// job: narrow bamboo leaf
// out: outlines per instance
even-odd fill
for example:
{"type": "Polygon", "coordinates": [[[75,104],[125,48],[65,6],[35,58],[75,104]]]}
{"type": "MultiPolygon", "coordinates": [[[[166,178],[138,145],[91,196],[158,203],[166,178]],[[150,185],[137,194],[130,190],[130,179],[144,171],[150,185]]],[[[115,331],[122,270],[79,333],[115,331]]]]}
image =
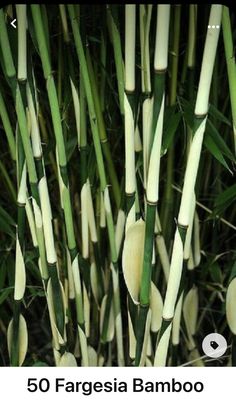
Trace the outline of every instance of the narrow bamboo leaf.
{"type": "Polygon", "coordinates": [[[236,184],[233,184],[233,185],[229,187],[224,191],[218,195],[215,199],[214,206],[214,215],[218,214],[222,214],[227,208],[235,202],[236,198],[236,184]]]}
{"type": "Polygon", "coordinates": [[[232,126],[232,125],[229,119],[227,119],[223,113],[212,104],[210,104],[209,109],[208,111],[211,116],[215,118],[219,121],[224,123],[230,127],[232,126]]]}
{"type": "Polygon", "coordinates": [[[234,278],[236,277],[236,261],[235,261],[232,267],[230,276],[229,281],[229,282],[234,278]]]}
{"type": "Polygon", "coordinates": [[[12,226],[15,226],[16,224],[13,219],[8,213],[5,209],[0,206],[0,228],[1,232],[5,233],[14,239],[15,239],[15,232],[12,228],[12,226]]]}
{"type": "Polygon", "coordinates": [[[207,149],[229,172],[232,172],[229,167],[222,153],[217,145],[214,141],[210,136],[206,135],[204,140],[204,144],[207,149]]]}
{"type": "Polygon", "coordinates": [[[7,223],[8,224],[12,226],[15,226],[16,224],[14,220],[9,213],[5,210],[4,210],[2,206],[0,204],[0,217],[4,219],[7,223]]]}
{"type": "Polygon", "coordinates": [[[65,141],[65,148],[67,156],[67,162],[69,162],[72,157],[74,152],[76,148],[78,143],[77,138],[78,137],[70,137],[66,143],[65,141]]]}
{"type": "Polygon", "coordinates": [[[181,119],[181,115],[179,112],[175,114],[175,107],[170,110],[169,108],[169,112],[165,112],[164,125],[163,131],[162,148],[162,155],[168,150],[169,146],[173,143],[174,137],[179,125],[181,119]]]}
{"type": "Polygon", "coordinates": [[[9,296],[13,291],[13,287],[9,287],[7,288],[6,288],[2,290],[1,289],[0,300],[0,305],[4,303],[4,302],[9,296]]]}
{"type": "MultiPolygon", "coordinates": [[[[8,141],[9,146],[11,154],[12,159],[15,160],[16,158],[16,146],[14,134],[12,128],[12,123],[10,120],[6,107],[4,99],[1,93],[1,86],[0,88],[0,115],[3,125],[8,141]]],[[[0,59],[1,57],[1,51],[0,53],[0,59]]]]}
{"type": "Polygon", "coordinates": [[[206,127],[207,126],[206,134],[209,134],[217,145],[223,154],[228,157],[231,161],[235,162],[235,157],[228,146],[220,133],[210,120],[208,119],[207,123],[206,127]]]}
{"type": "Polygon", "coordinates": [[[194,102],[190,102],[183,98],[180,98],[181,103],[183,110],[183,115],[185,120],[191,129],[193,130],[194,126],[194,102]]]}
{"type": "Polygon", "coordinates": [[[211,264],[209,268],[210,274],[213,281],[214,282],[220,285],[224,284],[223,283],[224,278],[223,275],[220,265],[216,262],[215,262],[211,264]]]}

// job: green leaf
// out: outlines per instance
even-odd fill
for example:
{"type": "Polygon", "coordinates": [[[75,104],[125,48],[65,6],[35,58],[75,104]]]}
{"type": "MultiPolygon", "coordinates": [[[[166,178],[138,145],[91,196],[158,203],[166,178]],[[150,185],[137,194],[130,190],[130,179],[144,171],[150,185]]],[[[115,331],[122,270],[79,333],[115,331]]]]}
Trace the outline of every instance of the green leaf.
{"type": "Polygon", "coordinates": [[[209,270],[211,277],[214,283],[220,284],[220,286],[223,282],[223,275],[220,266],[217,262],[215,262],[211,264],[209,270]]]}
{"type": "Polygon", "coordinates": [[[9,288],[5,288],[5,289],[0,291],[0,305],[6,300],[14,289],[13,287],[7,287],[9,288]]]}
{"type": "Polygon", "coordinates": [[[222,153],[228,158],[232,161],[234,162],[236,161],[235,157],[228,146],[219,132],[210,120],[208,118],[207,125],[207,134],[209,134],[212,138],[222,153]]]}
{"type": "Polygon", "coordinates": [[[229,284],[230,283],[232,279],[236,277],[236,261],[235,261],[232,267],[231,273],[230,276],[228,283],[229,284]]]}
{"type": "Polygon", "coordinates": [[[210,115],[219,121],[224,123],[231,127],[232,127],[232,125],[230,121],[224,116],[225,115],[221,113],[214,105],[210,104],[208,112],[209,112],[209,116],[210,115]]]}
{"type": "Polygon", "coordinates": [[[113,4],[109,5],[108,11],[110,11],[110,14],[112,18],[117,30],[119,31],[120,30],[119,25],[120,25],[118,9],[118,5],[116,4],[113,4]]]}
{"type": "Polygon", "coordinates": [[[41,287],[27,286],[27,288],[28,288],[30,292],[33,297],[45,297],[45,293],[44,289],[40,288],[41,287]]]}
{"type": "Polygon", "coordinates": [[[3,208],[3,207],[0,206],[0,216],[2,216],[9,225],[15,226],[16,224],[14,220],[3,208]]]}
{"type": "Polygon", "coordinates": [[[180,98],[181,105],[183,109],[183,115],[186,122],[189,127],[193,130],[194,128],[194,105],[192,101],[192,103],[188,101],[183,98],[180,98]]]}
{"type": "Polygon", "coordinates": [[[235,158],[227,145],[221,136],[216,128],[209,119],[206,125],[206,130],[204,138],[204,144],[205,146],[216,159],[231,173],[232,173],[231,169],[230,169],[228,164],[226,161],[224,156],[225,156],[232,161],[235,161],[235,158]]]}
{"type": "Polygon", "coordinates": [[[211,136],[210,135],[206,135],[204,139],[204,144],[205,146],[214,157],[230,172],[232,173],[222,153],[211,136]]]}
{"type": "Polygon", "coordinates": [[[13,228],[11,227],[16,225],[14,221],[10,215],[0,206],[0,231],[7,234],[8,235],[14,239],[15,239],[15,229],[11,229],[13,228]]]}
{"type": "Polygon", "coordinates": [[[66,146],[67,160],[69,163],[69,159],[70,160],[77,145],[77,137],[75,136],[71,138],[66,142],[66,146]]]}
{"type": "Polygon", "coordinates": [[[166,152],[173,141],[173,140],[181,119],[181,112],[175,113],[175,108],[177,107],[171,107],[166,109],[165,113],[164,124],[163,134],[162,149],[162,155],[166,152]]]}
{"type": "Polygon", "coordinates": [[[216,214],[220,214],[225,210],[233,203],[235,202],[236,198],[236,184],[234,184],[228,188],[223,192],[218,195],[215,200],[214,207],[215,207],[214,212],[216,214]]]}
{"type": "Polygon", "coordinates": [[[6,275],[7,270],[5,269],[7,268],[5,260],[2,263],[1,261],[0,270],[0,290],[4,287],[6,275]]]}

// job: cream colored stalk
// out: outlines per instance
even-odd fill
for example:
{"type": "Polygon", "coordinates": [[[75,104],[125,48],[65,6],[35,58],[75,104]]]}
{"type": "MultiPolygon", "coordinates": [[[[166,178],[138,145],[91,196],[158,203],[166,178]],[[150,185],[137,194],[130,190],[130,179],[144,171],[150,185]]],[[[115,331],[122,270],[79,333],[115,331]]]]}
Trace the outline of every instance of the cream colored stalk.
{"type": "Polygon", "coordinates": [[[18,81],[26,81],[27,77],[27,43],[26,39],[27,31],[26,27],[27,27],[26,5],[27,4],[19,4],[21,5],[16,5],[17,24],[18,36],[18,62],[17,77],[18,81]]]}
{"type": "Polygon", "coordinates": [[[135,132],[134,115],[133,98],[135,90],[135,42],[136,34],[135,36],[136,24],[136,5],[126,4],[125,7],[125,81],[124,104],[125,142],[125,189],[127,201],[127,214],[126,229],[135,222],[135,197],[136,185],[135,162],[135,132]]]}

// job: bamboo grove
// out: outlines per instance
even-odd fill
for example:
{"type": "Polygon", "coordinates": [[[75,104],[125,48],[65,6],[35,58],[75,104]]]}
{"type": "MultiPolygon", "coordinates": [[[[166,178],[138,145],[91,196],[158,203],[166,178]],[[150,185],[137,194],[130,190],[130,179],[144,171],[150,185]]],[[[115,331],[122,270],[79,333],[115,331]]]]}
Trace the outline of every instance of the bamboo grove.
{"type": "Polygon", "coordinates": [[[181,366],[236,365],[236,259],[235,255],[236,207],[235,163],[236,141],[236,71],[234,49],[236,30],[235,17],[227,7],[219,5],[127,5],[11,5],[0,10],[0,183],[0,365],[21,366],[181,366]],[[222,334],[227,339],[228,349],[224,356],[214,361],[203,354],[201,344],[206,335],[215,332],[222,334]],[[15,16],[17,25],[16,30],[9,23],[15,16]]]}

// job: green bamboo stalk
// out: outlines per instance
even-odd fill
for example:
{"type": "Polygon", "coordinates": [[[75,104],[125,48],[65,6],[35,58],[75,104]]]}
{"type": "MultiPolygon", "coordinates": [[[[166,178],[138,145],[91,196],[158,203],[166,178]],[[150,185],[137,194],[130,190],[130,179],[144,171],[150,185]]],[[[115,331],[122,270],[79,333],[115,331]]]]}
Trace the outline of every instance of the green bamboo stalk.
{"type": "Polygon", "coordinates": [[[16,146],[15,139],[10,120],[6,107],[4,99],[1,92],[2,92],[1,87],[0,89],[0,116],[2,120],[3,125],[6,135],[12,160],[15,161],[16,159],[16,146]]]}
{"type": "Polygon", "coordinates": [[[119,31],[118,26],[118,19],[116,6],[107,6],[107,10],[108,22],[110,25],[112,42],[114,51],[114,56],[116,68],[117,83],[119,96],[119,102],[121,115],[124,115],[124,70],[121,45],[121,40],[119,31]]]}
{"type": "Polygon", "coordinates": [[[100,81],[100,89],[99,93],[101,105],[101,110],[103,114],[105,107],[105,96],[106,90],[105,92],[106,86],[106,73],[107,53],[107,35],[105,30],[101,32],[101,40],[100,59],[101,66],[100,73],[101,74],[100,81]]]}
{"type": "MultiPolygon", "coordinates": [[[[27,115],[30,119],[30,123],[32,140],[32,149],[28,139],[24,139],[28,147],[28,152],[32,154],[35,159],[34,169],[37,169],[37,184],[33,183],[33,206],[35,215],[37,238],[39,249],[39,265],[44,285],[47,281],[48,275],[47,260],[49,266],[53,264],[55,265],[55,255],[53,255],[54,245],[52,237],[51,225],[47,218],[51,216],[47,187],[44,189],[44,168],[42,160],[42,152],[36,117],[34,107],[33,97],[27,84],[27,78],[28,78],[26,61],[27,57],[26,50],[26,23],[26,8],[23,13],[21,9],[20,10],[18,18],[19,24],[19,34],[18,39],[19,43],[18,50],[19,55],[18,60],[18,70],[19,92],[22,100],[19,101],[20,110],[22,110],[22,115],[24,115],[26,109],[27,115]],[[47,259],[46,261],[45,251],[46,250],[47,259]],[[42,209],[39,208],[42,203],[42,209]],[[44,244],[46,242],[46,249],[44,244]]],[[[63,315],[64,313],[61,307],[62,302],[58,290],[59,282],[55,273],[52,278],[53,294],[58,330],[63,336],[64,332],[63,315]]],[[[28,121],[24,120],[22,123],[22,132],[29,137],[28,132],[28,121]]],[[[31,191],[32,189],[32,181],[31,183],[31,191]]],[[[47,290],[46,285],[44,290],[47,290]]]]}
{"type": "MultiPolygon", "coordinates": [[[[69,78],[73,102],[77,136],[78,150],[80,151],[81,159],[81,190],[80,194],[81,208],[81,221],[82,243],[82,252],[83,262],[89,265],[89,223],[88,196],[88,180],[89,182],[87,164],[87,146],[86,123],[86,107],[84,89],[82,79],[80,82],[80,97],[79,95],[76,82],[74,67],[71,61],[70,42],[65,6],[60,4],[60,9],[65,45],[64,51],[67,53],[67,65],[69,72],[69,78]]],[[[88,339],[90,335],[90,304],[89,297],[91,289],[90,283],[86,277],[86,273],[85,271],[82,287],[76,287],[76,293],[78,298],[81,298],[82,294],[80,293],[81,289],[83,293],[83,313],[85,334],[88,339]]],[[[70,261],[67,268],[69,273],[69,268],[73,270],[70,261]]],[[[77,304],[77,313],[79,316],[80,310],[77,304]]],[[[84,335],[80,332],[81,337],[84,335]]],[[[78,316],[79,320],[82,317],[78,316]]],[[[89,353],[88,355],[88,361],[89,359],[89,353]]]]}
{"type": "Polygon", "coordinates": [[[16,70],[14,64],[11,51],[11,47],[10,45],[6,27],[4,13],[2,8],[0,11],[0,37],[2,53],[5,68],[6,74],[9,78],[11,81],[11,78],[15,79],[16,74],[16,70]]]}
{"type": "MultiPolygon", "coordinates": [[[[64,140],[62,129],[60,113],[57,94],[54,79],[52,75],[51,65],[48,51],[48,47],[43,25],[41,10],[38,5],[31,5],[31,8],[36,35],[45,79],[53,123],[54,133],[56,138],[58,159],[60,186],[61,202],[64,212],[65,224],[68,246],[71,258],[72,268],[75,286],[77,315],[78,321],[78,331],[79,335],[83,361],[84,365],[88,365],[87,343],[84,331],[84,321],[82,301],[81,286],[80,278],[76,243],[73,222],[71,202],[70,198],[69,183],[67,171],[67,163],[64,140]]],[[[57,287],[58,287],[57,294],[60,295],[60,291],[58,285],[57,274],[53,273],[52,280],[57,287]]]]}
{"type": "MultiPolygon", "coordinates": [[[[74,66],[71,61],[71,57],[69,45],[70,40],[68,33],[68,28],[66,18],[65,8],[61,7],[60,9],[65,32],[64,33],[66,48],[66,52],[68,53],[70,80],[71,88],[75,114],[78,142],[78,146],[81,157],[81,216],[82,238],[82,255],[84,259],[88,261],[89,255],[89,229],[92,243],[96,267],[97,280],[99,283],[98,288],[97,286],[99,305],[104,294],[104,285],[102,273],[102,269],[98,245],[97,233],[94,215],[94,212],[87,166],[87,144],[86,121],[86,103],[84,89],[83,80],[80,81],[80,98],[76,86],[74,66]]],[[[90,291],[90,286],[87,281],[83,286],[83,290],[87,301],[87,321],[86,326],[89,326],[89,308],[90,308],[87,295],[90,291]]],[[[100,114],[100,122],[103,118],[101,114],[100,105],[96,89],[93,95],[97,96],[98,107],[100,114]]],[[[90,76],[94,74],[90,59],[90,76]]],[[[102,126],[101,128],[105,130],[104,122],[102,122],[102,126]]],[[[95,78],[90,80],[95,84],[95,78]]]]}
{"type": "Polygon", "coordinates": [[[89,75],[91,83],[92,93],[94,101],[95,110],[97,118],[99,134],[104,158],[106,162],[108,173],[110,178],[111,186],[117,208],[119,208],[120,204],[120,190],[117,176],[110,149],[110,147],[106,131],[105,124],[102,112],[98,90],[97,83],[91,58],[88,47],[87,49],[86,57],[89,75]]]}
{"type": "Polygon", "coordinates": [[[5,182],[7,189],[9,192],[13,202],[16,203],[16,192],[10,177],[6,168],[3,162],[0,159],[0,172],[2,176],[3,180],[5,180],[5,182]]]}

